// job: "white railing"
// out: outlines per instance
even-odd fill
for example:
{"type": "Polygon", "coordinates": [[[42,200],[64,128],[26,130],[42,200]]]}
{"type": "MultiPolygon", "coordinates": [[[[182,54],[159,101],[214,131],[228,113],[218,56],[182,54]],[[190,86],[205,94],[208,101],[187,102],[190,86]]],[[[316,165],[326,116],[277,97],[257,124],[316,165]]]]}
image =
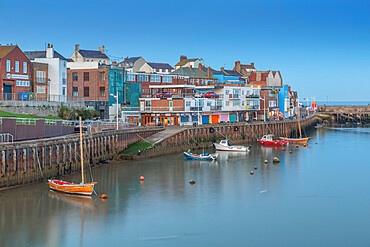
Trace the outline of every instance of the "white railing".
{"type": "Polygon", "coordinates": [[[14,136],[9,133],[0,133],[0,143],[5,142],[13,142],[14,138],[12,137],[14,136]]]}

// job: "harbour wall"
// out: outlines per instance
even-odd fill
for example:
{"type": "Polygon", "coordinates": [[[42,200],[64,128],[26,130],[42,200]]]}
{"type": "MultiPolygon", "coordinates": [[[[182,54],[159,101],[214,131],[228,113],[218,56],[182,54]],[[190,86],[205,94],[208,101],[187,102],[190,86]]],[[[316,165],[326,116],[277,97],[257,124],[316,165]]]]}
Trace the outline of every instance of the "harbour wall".
{"type": "MultiPolygon", "coordinates": [[[[221,124],[203,125],[196,127],[189,127],[180,132],[168,137],[150,148],[145,150],[138,155],[131,157],[120,157],[124,159],[140,159],[160,156],[160,155],[183,152],[189,149],[197,149],[211,147],[214,142],[218,142],[223,139],[229,139],[231,144],[235,144],[254,143],[265,134],[274,134],[277,139],[281,136],[288,137],[295,137],[299,136],[298,124],[297,120],[285,120],[283,121],[264,122],[252,123],[243,123],[221,124]]],[[[314,114],[301,120],[302,135],[313,129],[316,122],[316,116],[314,114]]]]}
{"type": "MultiPolygon", "coordinates": [[[[38,140],[0,144],[0,188],[25,184],[44,180],[44,179],[56,177],[80,170],[80,142],[79,135],[38,140]]],[[[82,143],[84,152],[84,163],[87,165],[95,165],[110,159],[121,150],[127,147],[128,145],[139,141],[163,130],[163,127],[143,127],[113,131],[100,132],[89,135],[84,135],[82,143]]]]}

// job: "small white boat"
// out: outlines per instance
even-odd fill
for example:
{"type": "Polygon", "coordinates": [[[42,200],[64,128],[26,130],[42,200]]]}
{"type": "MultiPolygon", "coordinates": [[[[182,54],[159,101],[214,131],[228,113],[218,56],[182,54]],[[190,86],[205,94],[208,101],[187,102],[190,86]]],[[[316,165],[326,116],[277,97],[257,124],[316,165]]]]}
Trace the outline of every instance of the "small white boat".
{"type": "Polygon", "coordinates": [[[217,151],[221,151],[238,152],[244,152],[249,151],[248,147],[244,146],[232,146],[229,144],[229,140],[221,140],[220,143],[214,143],[214,147],[215,146],[217,151]]]}

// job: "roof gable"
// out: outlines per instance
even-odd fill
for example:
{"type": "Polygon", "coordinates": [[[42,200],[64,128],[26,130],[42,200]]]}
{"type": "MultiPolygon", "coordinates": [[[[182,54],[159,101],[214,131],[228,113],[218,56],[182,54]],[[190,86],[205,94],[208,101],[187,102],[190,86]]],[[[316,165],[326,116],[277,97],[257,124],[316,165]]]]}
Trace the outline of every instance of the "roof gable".
{"type": "Polygon", "coordinates": [[[201,70],[197,68],[182,67],[171,73],[169,74],[177,75],[188,76],[191,78],[198,78],[211,79],[215,79],[217,78],[213,77],[214,76],[208,77],[207,73],[206,73],[201,70]]]}
{"type": "Polygon", "coordinates": [[[0,46],[0,60],[2,59],[8,54],[15,48],[18,46],[15,45],[11,45],[13,46],[0,46]]]}
{"type": "Polygon", "coordinates": [[[181,66],[187,64],[189,62],[194,62],[199,59],[196,58],[194,59],[184,59],[177,63],[175,66],[181,66]]]}

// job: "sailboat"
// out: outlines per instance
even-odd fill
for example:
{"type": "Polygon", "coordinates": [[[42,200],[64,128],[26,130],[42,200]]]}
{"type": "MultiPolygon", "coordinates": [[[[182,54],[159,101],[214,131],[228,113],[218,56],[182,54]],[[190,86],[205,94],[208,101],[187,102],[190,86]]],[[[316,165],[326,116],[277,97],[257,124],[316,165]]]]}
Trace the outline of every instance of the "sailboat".
{"type": "Polygon", "coordinates": [[[79,117],[80,133],[80,143],[81,157],[80,155],[81,161],[81,168],[82,182],[79,184],[67,182],[62,180],[50,179],[48,180],[49,188],[56,191],[64,193],[80,195],[91,196],[94,191],[94,187],[97,182],[86,183],[85,185],[84,181],[84,177],[83,152],[82,137],[82,133],[81,116],[79,117]]]}
{"type": "Polygon", "coordinates": [[[298,121],[298,125],[300,137],[298,138],[292,138],[284,137],[280,137],[281,140],[291,143],[302,144],[306,144],[311,137],[307,137],[303,138],[302,135],[301,131],[300,118],[300,113],[299,115],[300,110],[298,110],[297,119],[298,121]]]}

